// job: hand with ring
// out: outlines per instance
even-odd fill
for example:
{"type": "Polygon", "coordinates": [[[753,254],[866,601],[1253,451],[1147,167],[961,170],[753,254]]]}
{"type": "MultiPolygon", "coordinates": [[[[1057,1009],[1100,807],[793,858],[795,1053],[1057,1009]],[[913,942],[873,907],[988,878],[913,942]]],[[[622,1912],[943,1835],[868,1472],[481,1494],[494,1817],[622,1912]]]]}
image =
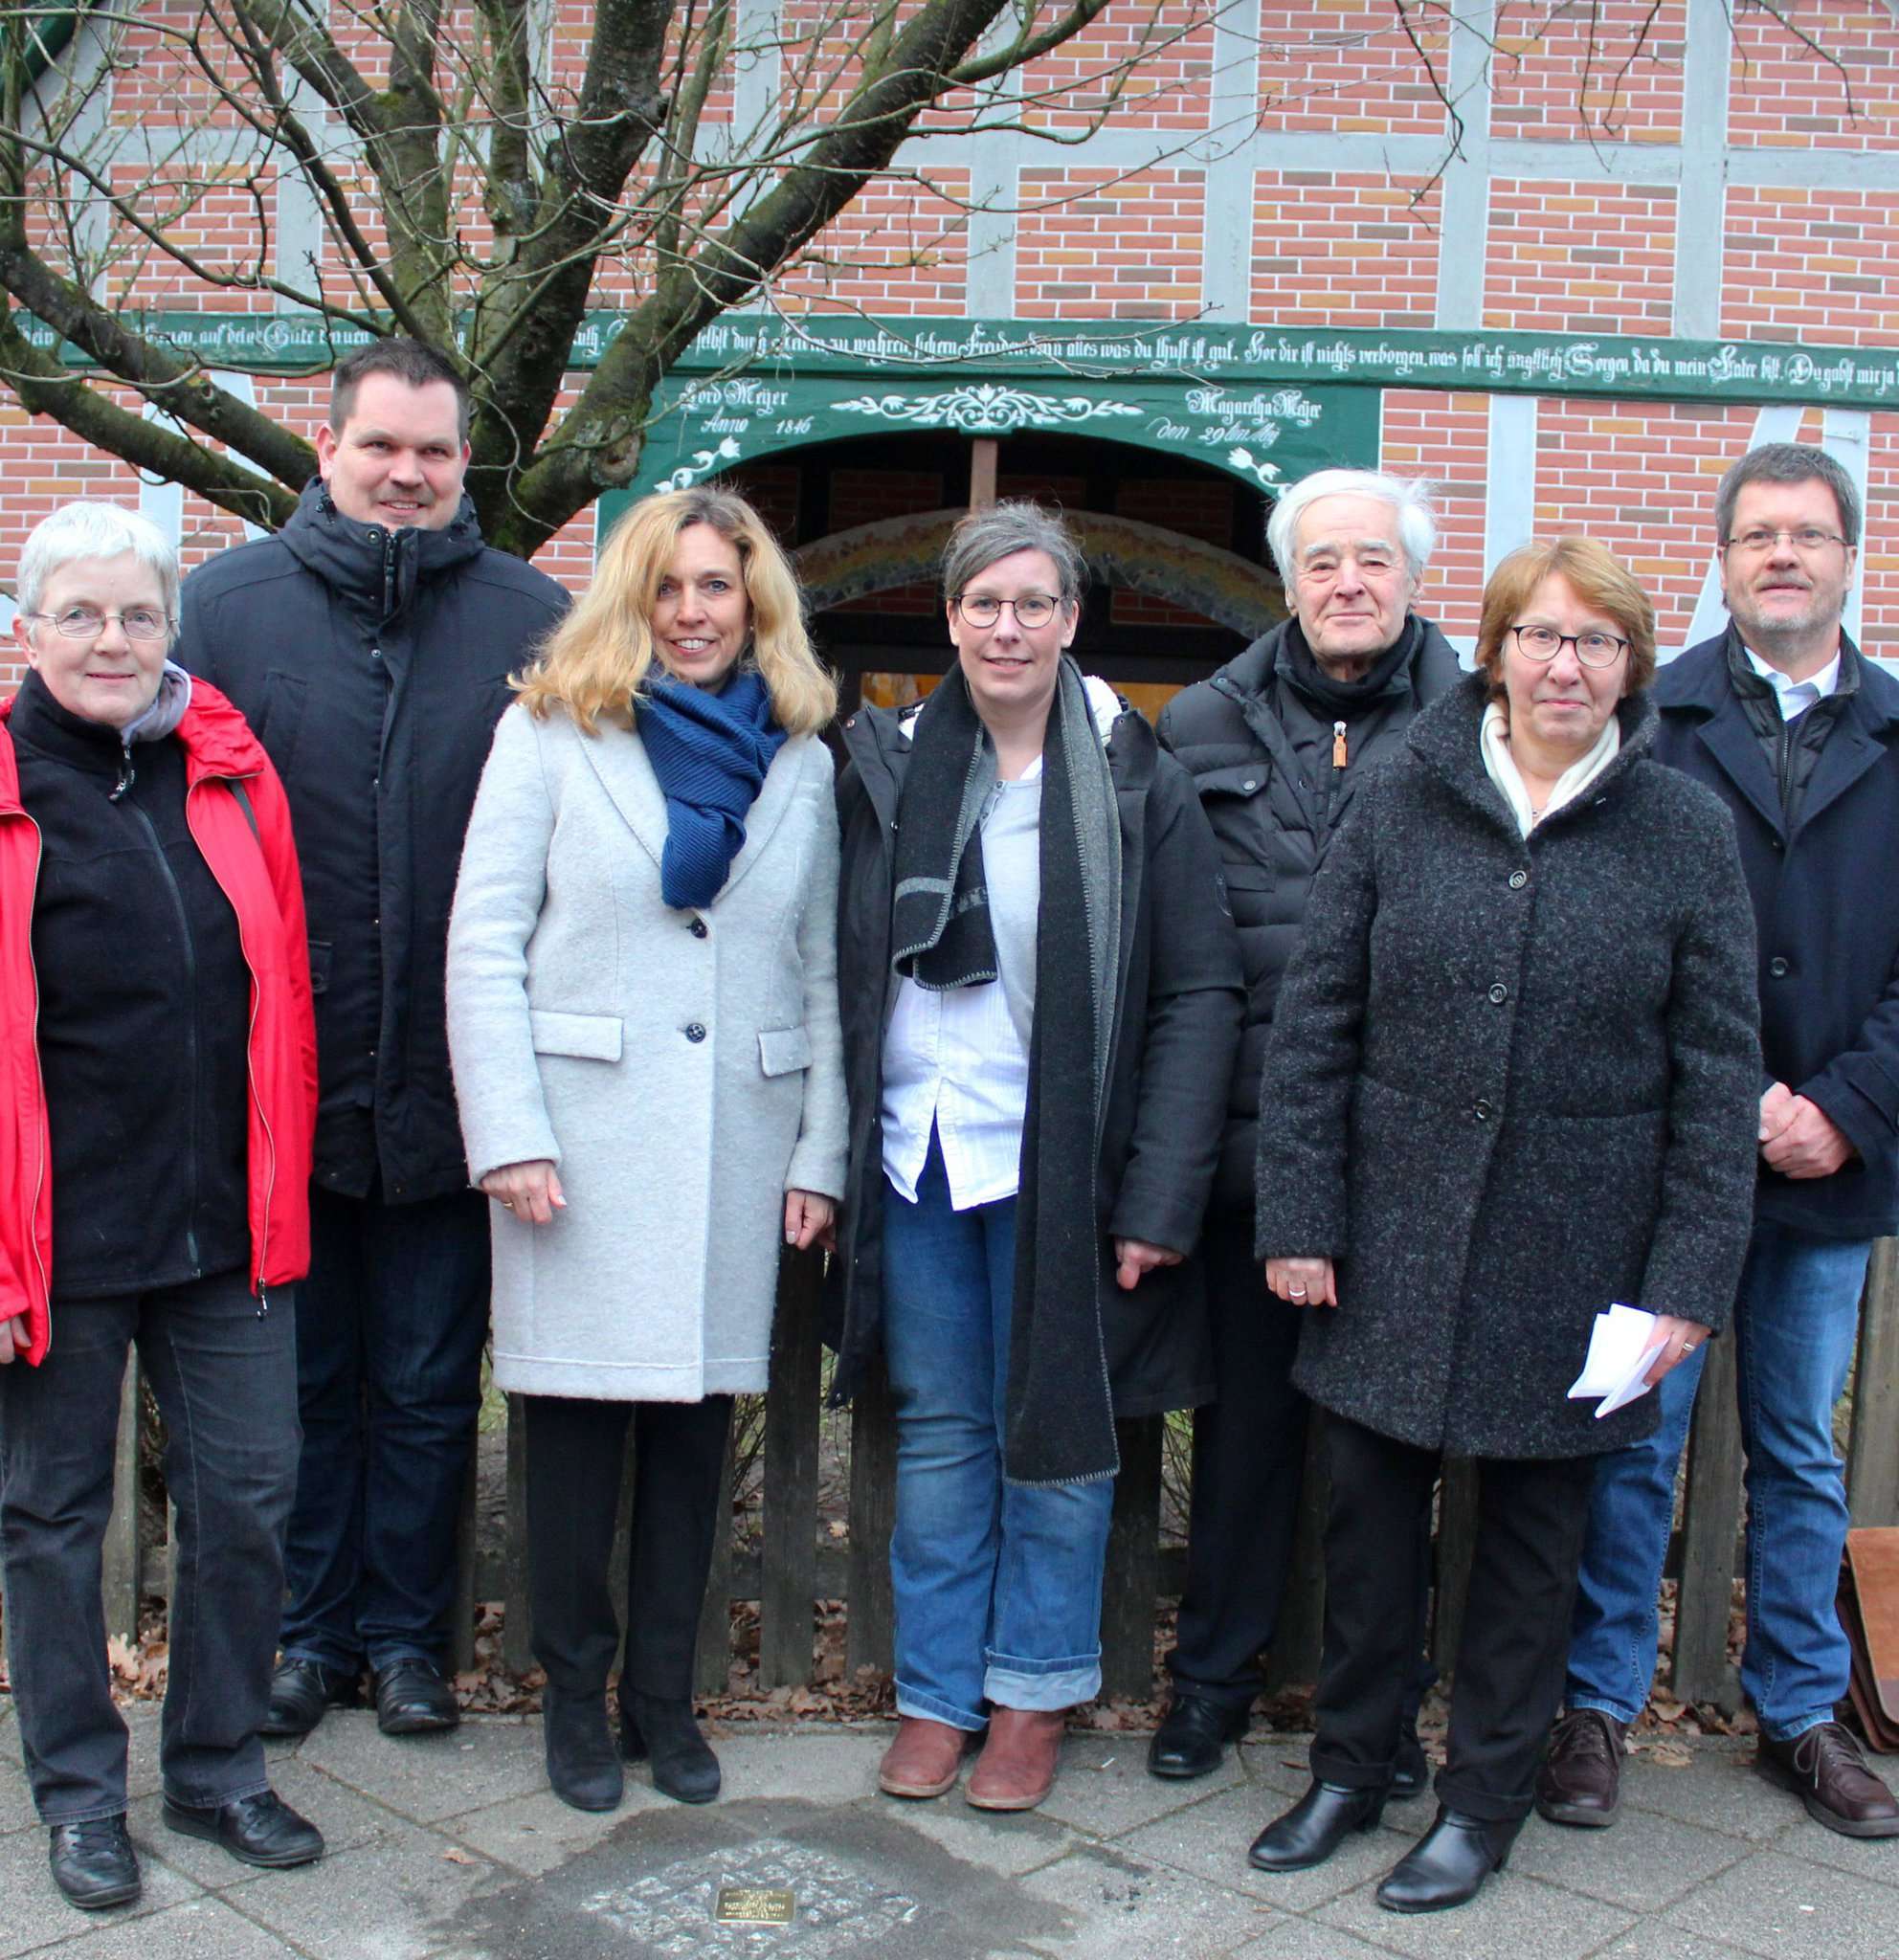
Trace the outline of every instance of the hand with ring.
{"type": "Polygon", "coordinates": [[[1657,1317],[1651,1337],[1650,1351],[1655,1360],[1644,1377],[1649,1386],[1654,1387],[1675,1367],[1691,1355],[1699,1346],[1710,1338],[1710,1330],[1704,1325],[1666,1315],[1657,1317]]]}
{"type": "Polygon", "coordinates": [[[501,1166],[481,1176],[480,1189],[517,1217],[535,1225],[547,1225],[567,1203],[552,1161],[533,1160],[501,1166]]]}
{"type": "Polygon", "coordinates": [[[1296,1306],[1320,1305],[1335,1308],[1338,1304],[1333,1263],[1329,1258],[1274,1258],[1265,1262],[1265,1281],[1269,1292],[1296,1306]]]}

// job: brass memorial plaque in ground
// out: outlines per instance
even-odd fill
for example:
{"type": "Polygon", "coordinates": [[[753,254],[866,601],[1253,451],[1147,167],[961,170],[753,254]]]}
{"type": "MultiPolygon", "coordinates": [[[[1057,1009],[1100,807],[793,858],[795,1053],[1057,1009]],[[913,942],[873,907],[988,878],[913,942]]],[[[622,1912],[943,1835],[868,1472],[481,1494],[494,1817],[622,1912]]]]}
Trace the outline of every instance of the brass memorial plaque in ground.
{"type": "Polygon", "coordinates": [[[712,1917],[716,1924],[788,1926],[793,1923],[795,1911],[795,1894],[788,1888],[737,1885],[723,1885],[718,1889],[712,1917]]]}

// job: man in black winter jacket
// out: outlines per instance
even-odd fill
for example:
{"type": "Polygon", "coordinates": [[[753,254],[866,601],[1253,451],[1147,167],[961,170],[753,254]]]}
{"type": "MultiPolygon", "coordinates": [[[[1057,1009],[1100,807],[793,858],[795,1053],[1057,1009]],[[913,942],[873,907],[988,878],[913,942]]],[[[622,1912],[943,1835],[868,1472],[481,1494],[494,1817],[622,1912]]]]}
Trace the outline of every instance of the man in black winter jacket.
{"type": "MultiPolygon", "coordinates": [[[[1243,1733],[1259,1680],[1257,1658],[1274,1637],[1289,1559],[1304,1468],[1305,1403],[1289,1380],[1301,1318],[1268,1295],[1254,1253],[1253,1202],[1262,1067],[1280,985],[1296,946],[1313,879],[1365,776],[1396,748],[1414,715],[1459,679],[1458,657],[1436,628],[1410,610],[1435,541],[1435,525],[1419,486],[1368,471],[1327,470],[1302,480],[1278,502],[1268,525],[1268,542],[1294,613],[1207,681],[1184,690],[1160,717],[1159,739],[1189,769],[1221,848],[1223,873],[1241,942],[1249,997],[1240,1061],[1233,1080],[1218,1178],[1203,1234],[1218,1400],[1195,1414],[1188,1573],[1172,1666],[1175,1699],[1150,1749],[1149,1769],[1159,1777],[1195,1777],[1218,1766],[1224,1741],[1243,1733]]],[[[1410,1731],[1396,1795],[1422,1788],[1423,1764],[1410,1731]]]]}
{"type": "Polygon", "coordinates": [[[318,433],[319,474],[281,534],[224,552],[185,582],[178,659],[230,695],[261,739],[287,789],[304,880],[319,1043],[319,1113],[312,1194],[312,1268],[296,1303],[302,1448],[286,1559],[289,1593],[266,1734],[306,1733],[330,1704],[353,1700],[367,1660],[382,1728],[392,1735],[454,1726],[458,1705],[441,1669],[454,1580],[455,1525],[475,1429],[489,1286],[487,1201],[469,1188],[449,1068],[444,1008],[445,938],[462,839],[495,724],[510,699],[507,679],[566,609],[564,590],[516,558],[486,546],[464,491],[467,391],[448,361],[416,342],[389,339],[349,357],[336,368],[329,424],[318,433]]]}

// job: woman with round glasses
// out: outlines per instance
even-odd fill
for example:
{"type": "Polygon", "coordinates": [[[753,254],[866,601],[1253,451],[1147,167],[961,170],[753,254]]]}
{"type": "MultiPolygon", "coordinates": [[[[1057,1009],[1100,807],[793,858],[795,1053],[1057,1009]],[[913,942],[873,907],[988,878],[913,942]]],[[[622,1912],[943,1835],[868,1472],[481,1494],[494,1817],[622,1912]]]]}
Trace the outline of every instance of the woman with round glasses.
{"type": "Polygon", "coordinates": [[[992,1811],[1033,1808],[1053,1785],[1067,1709],[1099,1692],[1101,1588],[1117,1459],[1114,1420],[1207,1400],[1212,1361],[1195,1247],[1215,1165],[1239,1029],[1241,974],[1213,837],[1190,781],[1137,713],[1066,654],[1079,624],[1084,557],[1061,518],[1030,502],[1003,502],[959,523],[943,558],[946,620],[957,659],[919,710],[862,710],[845,723],[838,964],[853,1146],[838,1272],[845,1293],[836,1392],[853,1394],[882,1345],[898,1414],[896,1518],[891,1548],[899,1729],[879,1771],[887,1794],[928,1799],[954,1786],[967,1742],[988,1727],[967,1799],[992,1811]]]}
{"type": "Polygon", "coordinates": [[[134,1341],[167,1423],[166,1482],[177,1508],[168,1688],[160,1750],[164,1823],[257,1866],[291,1866],[321,1855],[321,1834],[271,1793],[261,1743],[283,1586],[282,1540],[296,1481],[299,1435],[292,1292],[308,1262],[307,1186],[315,1111],[315,1043],[302,891],[285,796],[264,751],[227,700],[167,659],[178,605],[175,550],[148,521],[108,503],[67,504],[36,526],[21,556],[15,633],[28,676],[0,712],[0,1533],[11,1684],[34,1803],[51,1831],[51,1875],[71,1904],[90,1910],[135,1898],[141,1876],[125,1825],[127,1732],[112,1703],[100,1585],[127,1348],[134,1341]]]}
{"type": "Polygon", "coordinates": [[[1652,607],[1629,572],[1593,540],[1526,546],[1501,564],[1484,594],[1475,674],[1411,724],[1403,750],[1364,789],[1317,881],[1263,1071],[1256,1237],[1272,1292],[1307,1308],[1295,1380],[1324,1412],[1331,1479],[1325,1641],[1308,1793],[1253,1844],[1252,1862],[1273,1872],[1309,1867],[1380,1818],[1398,1740],[1422,1518],[1444,1455],[1477,1459],[1478,1526],[1436,1823],[1378,1887],[1383,1907],[1421,1912],[1463,1904],[1503,1864],[1530,1804],[1542,1740],[1561,1692],[1573,1596],[1597,1456],[1650,1433],[1657,1407],[1647,1396],[1602,1419],[1566,1392],[1584,1364],[1595,1317],[1616,1301],[1652,1311],[1650,1385],[1724,1323],[1746,1250],[1752,1210],[1758,1064],[1752,918],[1730,819],[1712,794],[1650,757],[1656,712],[1642,695],[1656,669],[1652,607]]]}

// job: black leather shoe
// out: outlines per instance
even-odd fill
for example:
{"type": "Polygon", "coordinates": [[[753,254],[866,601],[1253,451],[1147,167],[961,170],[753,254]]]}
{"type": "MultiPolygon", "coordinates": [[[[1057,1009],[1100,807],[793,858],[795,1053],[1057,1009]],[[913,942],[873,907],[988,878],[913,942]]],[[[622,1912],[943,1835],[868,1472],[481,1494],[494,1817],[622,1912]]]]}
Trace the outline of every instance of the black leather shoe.
{"type": "Polygon", "coordinates": [[[1558,1824],[1587,1828],[1605,1828],[1613,1823],[1620,1809],[1620,1780],[1627,1725],[1604,1710],[1582,1707],[1564,1716],[1554,1725],[1536,1784],[1536,1810],[1545,1819],[1558,1824]]]}
{"type": "Polygon", "coordinates": [[[564,1693],[549,1683],[543,1693],[544,1742],[548,1781],[556,1796],[579,1811],[604,1812],[615,1809],[622,1799],[624,1777],[606,1722],[604,1686],[585,1695],[564,1693]]]}
{"type": "Polygon", "coordinates": [[[1441,1808],[1432,1827],[1378,1886],[1375,1897],[1380,1907],[1397,1912],[1418,1913],[1453,1908],[1475,1897],[1491,1872],[1504,1868],[1522,1820],[1486,1821],[1441,1808]]]}
{"type": "Polygon", "coordinates": [[[1352,1831],[1370,1831],[1378,1825],[1387,1796],[1384,1789],[1351,1789],[1315,1780],[1297,1804],[1263,1831],[1249,1848],[1249,1862],[1261,1870],[1290,1873],[1324,1863],[1352,1831]]]}
{"type": "Polygon", "coordinates": [[[1185,1780],[1208,1774],[1221,1765],[1225,1743],[1244,1737],[1250,1721],[1250,1704],[1235,1708],[1197,1695],[1179,1693],[1151,1741],[1147,1762],[1149,1772],[1158,1778],[1185,1780]]]}
{"type": "Polygon", "coordinates": [[[259,1726],[259,1734],[274,1737],[300,1737],[312,1732],[328,1707],[355,1705],[360,1700],[360,1678],[307,1659],[284,1659],[274,1671],[266,1717],[259,1726]]]}
{"type": "Polygon", "coordinates": [[[1414,1718],[1406,1721],[1402,1726],[1388,1795],[1393,1801],[1408,1801],[1422,1793],[1429,1786],[1431,1772],[1430,1764],[1418,1735],[1414,1718]]]}
{"type": "Polygon", "coordinates": [[[101,1819],[52,1826],[49,1863],[55,1882],[70,1904],[83,1910],[96,1910],[128,1903],[140,1895],[142,1880],[123,1814],[101,1819]]]}
{"type": "Polygon", "coordinates": [[[720,1793],[721,1767],[696,1724],[690,1700],[653,1697],[635,1693],[620,1702],[620,1748],[627,1761],[651,1760],[654,1787],[678,1801],[696,1804],[711,1802],[720,1793]]]}
{"type": "Polygon", "coordinates": [[[324,1841],[319,1829],[268,1790],[221,1806],[208,1807],[185,1806],[166,1797],[162,1809],[163,1821],[171,1831],[215,1842],[235,1859],[246,1864],[267,1868],[285,1868],[314,1861],[324,1854],[324,1841]]]}
{"type": "Polygon", "coordinates": [[[433,1662],[416,1657],[405,1657],[373,1673],[373,1685],[378,1725],[384,1734],[395,1736],[449,1730],[459,1725],[459,1709],[452,1686],[433,1662]]]}

